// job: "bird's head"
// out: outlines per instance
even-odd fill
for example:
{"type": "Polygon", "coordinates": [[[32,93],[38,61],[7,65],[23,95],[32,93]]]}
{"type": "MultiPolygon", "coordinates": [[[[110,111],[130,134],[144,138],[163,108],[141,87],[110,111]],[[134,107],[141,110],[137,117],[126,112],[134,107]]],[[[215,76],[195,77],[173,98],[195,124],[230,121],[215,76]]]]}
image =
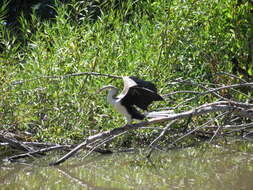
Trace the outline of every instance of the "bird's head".
{"type": "Polygon", "coordinates": [[[99,93],[105,90],[110,89],[118,90],[119,89],[112,85],[106,85],[108,86],[104,86],[98,90],[98,94],[99,93]]]}

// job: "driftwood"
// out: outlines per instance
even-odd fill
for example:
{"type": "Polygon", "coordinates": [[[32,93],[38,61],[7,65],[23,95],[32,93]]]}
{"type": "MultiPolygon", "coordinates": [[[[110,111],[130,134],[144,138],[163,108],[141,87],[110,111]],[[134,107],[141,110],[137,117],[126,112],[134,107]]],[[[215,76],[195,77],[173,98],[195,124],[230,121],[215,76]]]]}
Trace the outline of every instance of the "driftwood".
{"type": "MultiPolygon", "coordinates": [[[[188,80],[177,79],[169,85],[185,85],[196,86],[204,91],[176,91],[166,94],[165,97],[175,96],[179,94],[189,94],[184,100],[171,109],[176,110],[180,109],[185,111],[179,111],[162,118],[158,118],[131,125],[126,125],[96,134],[88,137],[81,143],[77,145],[63,145],[43,143],[23,142],[0,132],[0,146],[8,146],[17,149],[23,153],[8,158],[5,160],[13,161],[21,158],[33,156],[39,156],[53,150],[63,150],[69,152],[57,160],[49,165],[57,165],[62,163],[82,149],[88,150],[87,156],[93,152],[107,153],[111,153],[111,151],[102,149],[100,147],[107,142],[130,131],[141,129],[149,129],[160,130],[160,134],[149,145],[150,149],[148,156],[148,158],[157,146],[157,143],[168,133],[172,131],[174,125],[183,119],[187,119],[187,123],[185,127],[181,127],[183,132],[175,138],[171,144],[174,144],[191,135],[199,132],[198,136],[202,136],[203,130],[201,129],[205,129],[203,136],[211,143],[215,137],[221,134],[226,135],[242,132],[242,137],[246,138],[253,134],[253,104],[247,102],[253,102],[253,98],[247,94],[237,90],[237,88],[246,88],[252,90],[253,88],[253,83],[245,81],[233,75],[227,73],[223,74],[243,82],[239,84],[227,85],[228,86],[216,84],[196,83],[192,80],[186,79],[188,80]],[[195,108],[189,107],[188,103],[198,99],[200,97],[206,96],[211,95],[220,101],[204,104],[195,108]],[[245,103],[236,101],[232,101],[221,93],[219,93],[225,90],[229,90],[245,97],[245,103]],[[188,129],[187,126],[191,121],[193,117],[197,117],[199,116],[205,116],[205,123],[188,129]],[[222,121],[228,121],[218,125],[213,121],[218,119],[222,121]],[[147,127],[155,124],[160,124],[165,127],[147,127]],[[211,114],[210,120],[208,114],[211,114]]],[[[48,76],[32,79],[30,80],[38,80],[41,78],[61,78],[86,75],[103,76],[114,78],[121,78],[118,76],[110,75],[92,72],[84,72],[58,76],[48,76]]],[[[21,84],[28,81],[17,81],[13,82],[13,85],[21,84]]],[[[165,111],[172,108],[160,108],[165,111]]]]}
{"type": "MultiPolygon", "coordinates": [[[[61,145],[36,143],[28,145],[29,143],[18,142],[17,140],[12,140],[0,135],[0,140],[4,143],[8,143],[13,146],[23,151],[28,151],[25,153],[17,155],[7,158],[7,160],[12,161],[17,159],[40,154],[54,150],[64,149],[70,150],[68,153],[55,162],[49,165],[57,165],[65,161],[72,156],[81,149],[84,148],[89,150],[88,156],[92,152],[97,149],[106,142],[115,138],[120,135],[124,134],[129,131],[136,130],[143,128],[149,125],[171,121],[173,122],[167,125],[156,140],[152,142],[150,146],[151,146],[164,135],[164,134],[177,120],[190,117],[204,115],[215,112],[229,113],[230,114],[232,113],[240,117],[249,118],[253,118],[253,104],[244,103],[232,101],[219,101],[213,103],[205,104],[196,108],[186,111],[179,113],[175,113],[171,114],[167,117],[153,119],[148,121],[146,121],[131,125],[127,125],[107,131],[96,134],[87,138],[83,142],[78,145],[74,146],[68,145],[61,145]],[[44,148],[38,148],[39,146],[44,148]]],[[[248,124],[232,125],[224,126],[223,129],[234,129],[241,128],[245,129],[253,127],[253,122],[248,124]]],[[[204,126],[199,126],[184,135],[175,141],[176,142],[188,135],[203,127],[204,126]]],[[[207,127],[214,127],[209,125],[207,127]]],[[[216,135],[214,134],[212,138],[216,135]]],[[[217,129],[220,128],[215,127],[217,129]]]]}
{"type": "Polygon", "coordinates": [[[51,79],[58,79],[56,78],[60,79],[70,77],[85,76],[83,75],[90,76],[100,76],[114,78],[121,78],[121,76],[106,74],[95,72],[81,72],[79,73],[75,73],[63,75],[46,76],[43,76],[35,78],[25,80],[17,81],[12,82],[12,85],[16,85],[21,84],[28,82],[39,80],[43,78],[46,79],[44,78],[51,79]]]}
{"type": "MultiPolygon", "coordinates": [[[[11,161],[11,162],[21,158],[42,156],[45,154],[44,153],[56,150],[60,150],[69,151],[78,145],[63,145],[48,143],[28,142],[24,142],[11,139],[7,137],[3,137],[3,135],[0,135],[0,140],[6,142],[1,144],[3,145],[1,146],[8,146],[12,147],[17,150],[22,151],[26,151],[26,153],[19,154],[3,159],[6,161],[11,161]],[[22,145],[25,145],[25,147],[29,147],[30,148],[24,149],[22,145]],[[15,144],[12,143],[15,142],[15,144]]],[[[92,151],[104,154],[113,153],[109,150],[106,150],[98,148],[96,148],[92,151]]],[[[86,149],[90,150],[93,147],[87,146],[86,149]]]]}
{"type": "MultiPolygon", "coordinates": [[[[176,114],[172,114],[167,117],[154,119],[149,121],[139,123],[131,125],[126,125],[122,127],[116,128],[112,130],[100,133],[89,137],[82,143],[77,146],[72,150],[57,161],[49,165],[57,165],[63,162],[69,158],[73,155],[79,150],[84,147],[98,141],[98,140],[102,140],[110,138],[113,138],[131,130],[136,130],[145,126],[157,123],[161,123],[167,121],[175,120],[183,118],[186,118],[194,116],[204,115],[208,113],[223,111],[236,112],[238,116],[244,117],[248,117],[253,118],[253,104],[249,104],[241,103],[233,101],[218,101],[220,102],[209,103],[211,104],[206,104],[194,109],[180,113],[176,114]]],[[[103,143],[100,142],[101,143],[95,147],[102,145],[103,143]]],[[[163,135],[164,131],[160,134],[163,135]]],[[[165,128],[166,131],[169,128],[165,128]]]]}

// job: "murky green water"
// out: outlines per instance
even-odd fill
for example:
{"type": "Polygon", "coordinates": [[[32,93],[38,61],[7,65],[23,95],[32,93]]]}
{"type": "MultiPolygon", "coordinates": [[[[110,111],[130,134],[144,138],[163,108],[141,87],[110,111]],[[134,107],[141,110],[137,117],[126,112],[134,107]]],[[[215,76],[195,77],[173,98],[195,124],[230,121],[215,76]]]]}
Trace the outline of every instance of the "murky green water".
{"type": "Polygon", "coordinates": [[[172,150],[166,153],[158,152],[153,152],[151,161],[146,159],[144,150],[132,153],[118,153],[110,155],[93,155],[83,160],[78,155],[78,158],[73,158],[58,167],[50,167],[46,166],[50,161],[58,159],[54,157],[38,159],[29,164],[13,163],[1,163],[0,178],[0,189],[61,189],[108,190],[130,189],[139,190],[198,189],[223,189],[235,190],[244,189],[253,190],[253,144],[238,142],[231,145],[196,148],[189,148],[181,150],[172,150]]]}

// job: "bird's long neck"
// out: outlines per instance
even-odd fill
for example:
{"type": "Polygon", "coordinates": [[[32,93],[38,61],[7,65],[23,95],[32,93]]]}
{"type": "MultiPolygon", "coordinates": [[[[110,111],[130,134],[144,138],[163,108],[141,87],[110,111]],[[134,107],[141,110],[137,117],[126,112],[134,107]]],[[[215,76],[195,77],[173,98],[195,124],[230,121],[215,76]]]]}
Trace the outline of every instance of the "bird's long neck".
{"type": "Polygon", "coordinates": [[[112,88],[109,92],[107,96],[107,99],[108,103],[112,104],[113,106],[116,100],[116,95],[118,91],[116,88],[112,88]]]}

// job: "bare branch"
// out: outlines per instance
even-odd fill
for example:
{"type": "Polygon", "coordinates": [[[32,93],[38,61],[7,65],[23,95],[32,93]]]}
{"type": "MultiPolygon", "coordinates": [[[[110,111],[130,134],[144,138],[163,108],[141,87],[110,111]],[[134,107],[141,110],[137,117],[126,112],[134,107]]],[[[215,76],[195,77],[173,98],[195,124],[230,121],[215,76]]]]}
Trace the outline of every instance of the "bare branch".
{"type": "MultiPolygon", "coordinates": [[[[52,144],[34,143],[20,142],[16,140],[0,135],[0,142],[5,144],[7,143],[11,146],[19,149],[23,151],[27,151],[27,153],[22,154],[11,157],[6,160],[12,161],[19,158],[36,155],[53,150],[66,149],[70,150],[68,153],[55,162],[49,165],[57,165],[63,162],[69,158],[82,148],[89,149],[89,152],[85,155],[87,156],[95,150],[100,146],[109,141],[129,131],[147,128],[147,127],[153,124],[171,121],[163,130],[160,134],[149,146],[153,146],[166,132],[172,124],[181,119],[197,116],[205,115],[211,113],[219,112],[220,114],[199,127],[196,127],[192,130],[188,132],[184,135],[178,138],[173,144],[177,142],[187,136],[200,129],[206,128],[210,127],[210,123],[224,115],[232,114],[235,117],[244,117],[249,119],[253,117],[253,104],[231,101],[217,101],[219,102],[208,103],[192,109],[179,113],[172,113],[166,117],[159,118],[155,118],[150,120],[131,125],[127,125],[107,131],[96,134],[85,139],[81,144],[77,145],[62,145],[52,144]]],[[[226,126],[215,127],[217,128],[211,140],[216,136],[219,130],[224,129],[232,129],[233,125],[228,125],[226,126]]],[[[252,128],[252,123],[241,125],[234,125],[234,127],[238,126],[247,128],[248,129],[252,128]]]]}
{"type": "Polygon", "coordinates": [[[40,154],[46,152],[53,151],[51,150],[56,150],[69,147],[68,145],[56,145],[58,146],[54,146],[46,148],[41,149],[34,151],[33,151],[26,153],[17,155],[7,158],[8,161],[14,161],[14,160],[26,157],[30,157],[34,155],[40,154]]]}
{"type": "Polygon", "coordinates": [[[190,91],[176,91],[166,94],[163,95],[165,96],[169,96],[181,93],[195,94],[199,94],[202,92],[190,91]]]}
{"type": "MultiPolygon", "coordinates": [[[[55,162],[50,164],[51,165],[57,165],[65,161],[73,155],[79,150],[96,141],[100,139],[102,140],[104,139],[113,137],[124,133],[125,132],[132,130],[136,130],[145,126],[151,125],[152,124],[159,123],[167,121],[176,120],[182,118],[186,118],[190,116],[197,116],[209,113],[222,111],[221,112],[234,111],[238,114],[245,115],[249,116],[246,113],[248,112],[248,108],[253,108],[253,104],[249,104],[231,101],[218,101],[220,102],[208,103],[210,104],[205,104],[197,108],[191,110],[176,114],[176,113],[171,114],[167,117],[161,118],[157,118],[147,121],[146,121],[131,125],[127,125],[97,134],[89,137],[83,142],[77,146],[72,150],[61,158],[55,162]]],[[[174,142],[174,143],[180,140],[186,136],[203,127],[198,127],[188,133],[182,137],[181,137],[174,142]]],[[[225,114],[221,113],[219,117],[225,114]]],[[[253,117],[253,114],[251,114],[251,117],[253,117]]]]}
{"type": "Polygon", "coordinates": [[[210,144],[214,138],[220,130],[222,127],[222,125],[219,125],[211,138],[209,142],[210,144]]]}
{"type": "Polygon", "coordinates": [[[168,124],[167,125],[156,139],[151,142],[149,146],[151,148],[146,157],[149,158],[150,158],[152,151],[153,153],[154,148],[154,144],[164,136],[169,128],[178,120],[174,120],[172,121],[168,124]]]}
{"type": "Polygon", "coordinates": [[[33,151],[33,149],[26,145],[25,145],[21,142],[20,142],[13,138],[10,138],[1,134],[0,135],[0,141],[2,141],[4,143],[8,143],[9,145],[10,146],[16,149],[18,149],[24,151],[33,151]]]}
{"type": "MultiPolygon", "coordinates": [[[[237,76],[230,73],[224,72],[219,72],[215,74],[220,75],[226,75],[239,80],[240,81],[244,83],[245,83],[249,82],[237,76]]],[[[252,86],[251,88],[253,88],[252,86]]]]}
{"type": "Polygon", "coordinates": [[[167,125],[160,134],[157,138],[150,143],[149,147],[153,147],[154,144],[163,136],[164,136],[168,129],[169,128],[178,120],[174,120],[172,121],[168,124],[167,125]]]}
{"type": "Polygon", "coordinates": [[[224,113],[221,114],[214,118],[208,121],[202,125],[198,127],[196,127],[192,130],[188,132],[174,141],[174,142],[171,143],[172,145],[176,143],[184,138],[188,136],[194,132],[201,129],[206,127],[207,126],[215,120],[220,117],[224,115],[224,113]]]}
{"type": "Polygon", "coordinates": [[[64,78],[76,76],[82,76],[87,75],[100,76],[114,78],[121,78],[121,76],[106,74],[94,72],[81,72],[79,73],[75,73],[63,75],[47,76],[42,76],[30,79],[25,80],[17,81],[12,82],[12,85],[16,85],[21,84],[28,82],[29,82],[41,79],[45,79],[45,78],[49,79],[60,78],[64,78]]]}

